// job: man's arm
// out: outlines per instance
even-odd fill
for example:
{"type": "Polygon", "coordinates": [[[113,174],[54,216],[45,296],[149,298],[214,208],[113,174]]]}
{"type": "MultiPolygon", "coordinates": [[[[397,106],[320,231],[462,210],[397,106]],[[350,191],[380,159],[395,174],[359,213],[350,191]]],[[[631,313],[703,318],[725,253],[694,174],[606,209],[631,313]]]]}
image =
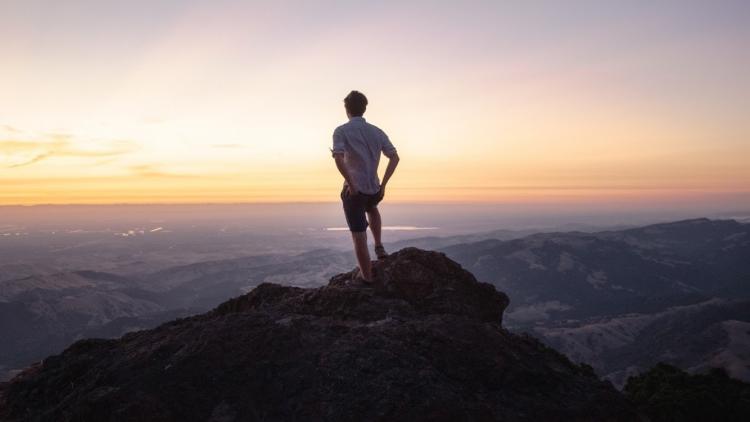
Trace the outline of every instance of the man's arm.
{"type": "Polygon", "coordinates": [[[340,127],[334,130],[333,137],[333,148],[330,149],[332,156],[335,160],[336,166],[340,173],[344,177],[348,190],[348,194],[356,194],[358,191],[357,187],[353,182],[353,180],[350,175],[344,159],[345,155],[345,149],[346,143],[340,127]]]}
{"type": "Polygon", "coordinates": [[[394,151],[391,153],[386,155],[389,159],[381,185],[379,195],[381,199],[384,195],[387,183],[395,171],[400,159],[396,151],[394,151]]]}
{"type": "Polygon", "coordinates": [[[349,194],[356,194],[358,191],[357,186],[353,182],[353,180],[350,175],[344,159],[344,153],[335,153],[334,151],[333,156],[335,160],[336,166],[340,173],[344,178],[348,187],[349,194]]]}

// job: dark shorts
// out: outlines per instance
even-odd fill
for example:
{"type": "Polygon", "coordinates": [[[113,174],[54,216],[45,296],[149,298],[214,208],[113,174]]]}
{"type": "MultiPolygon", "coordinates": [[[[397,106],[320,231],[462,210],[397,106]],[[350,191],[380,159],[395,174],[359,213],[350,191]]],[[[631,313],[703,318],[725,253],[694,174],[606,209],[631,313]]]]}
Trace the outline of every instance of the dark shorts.
{"type": "Polygon", "coordinates": [[[377,194],[368,194],[358,193],[354,195],[347,194],[347,188],[344,187],[340,195],[342,200],[344,212],[348,226],[351,232],[362,232],[366,230],[368,226],[366,216],[366,212],[371,210],[376,207],[382,198],[377,194]]]}

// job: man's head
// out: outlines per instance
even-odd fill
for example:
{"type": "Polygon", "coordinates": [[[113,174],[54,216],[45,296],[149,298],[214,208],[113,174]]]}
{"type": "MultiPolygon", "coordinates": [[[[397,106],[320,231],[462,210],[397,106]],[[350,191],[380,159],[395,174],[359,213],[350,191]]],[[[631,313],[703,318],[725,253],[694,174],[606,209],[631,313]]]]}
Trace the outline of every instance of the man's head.
{"type": "Polygon", "coordinates": [[[358,91],[354,90],[349,93],[344,100],[345,107],[348,117],[362,116],[366,109],[368,103],[367,99],[364,94],[358,91]]]}

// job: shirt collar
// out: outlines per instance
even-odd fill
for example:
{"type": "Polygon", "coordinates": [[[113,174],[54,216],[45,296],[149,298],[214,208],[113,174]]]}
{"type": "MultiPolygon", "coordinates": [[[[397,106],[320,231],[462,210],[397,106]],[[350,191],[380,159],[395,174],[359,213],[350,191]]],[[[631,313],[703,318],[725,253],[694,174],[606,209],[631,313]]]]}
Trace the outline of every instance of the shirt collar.
{"type": "Polygon", "coordinates": [[[360,116],[353,116],[348,120],[351,121],[358,121],[365,122],[365,121],[364,117],[360,116]]]}

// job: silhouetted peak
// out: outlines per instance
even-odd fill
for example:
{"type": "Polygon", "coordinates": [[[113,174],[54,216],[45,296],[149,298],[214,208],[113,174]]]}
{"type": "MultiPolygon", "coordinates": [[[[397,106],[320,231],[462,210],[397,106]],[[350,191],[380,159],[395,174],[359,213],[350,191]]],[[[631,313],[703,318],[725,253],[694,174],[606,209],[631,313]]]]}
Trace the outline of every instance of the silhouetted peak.
{"type": "Polygon", "coordinates": [[[541,420],[628,421],[637,419],[631,405],[608,383],[599,380],[589,368],[579,366],[531,337],[507,332],[499,323],[509,299],[489,284],[478,283],[472,275],[442,254],[410,248],[399,251],[376,264],[377,279],[373,287],[351,286],[352,273],[336,275],[327,285],[313,290],[264,283],[249,293],[226,302],[210,312],[169,322],[154,329],[132,332],[116,340],[82,340],[0,387],[0,420],[77,421],[82,420],[159,421],[360,420],[416,421],[493,420],[537,421],[541,420]]]}
{"type": "Polygon", "coordinates": [[[509,303],[508,297],[489,284],[478,282],[473,275],[441,253],[412,248],[405,248],[374,264],[375,278],[371,286],[353,282],[356,271],[333,276],[327,286],[316,289],[305,289],[266,283],[260,285],[247,294],[221,304],[214,312],[221,314],[251,310],[276,308],[290,313],[334,316],[342,319],[376,320],[395,314],[413,315],[444,314],[460,315],[488,322],[501,322],[503,312],[509,303]]]}

